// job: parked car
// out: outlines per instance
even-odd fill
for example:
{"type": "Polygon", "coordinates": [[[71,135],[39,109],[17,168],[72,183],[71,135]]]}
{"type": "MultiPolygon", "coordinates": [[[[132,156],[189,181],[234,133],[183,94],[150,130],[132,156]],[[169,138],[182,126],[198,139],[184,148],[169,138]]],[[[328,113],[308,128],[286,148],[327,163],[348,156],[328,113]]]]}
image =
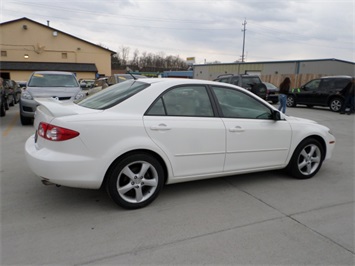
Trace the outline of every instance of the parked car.
{"type": "Polygon", "coordinates": [[[5,104],[6,100],[5,95],[5,91],[3,85],[3,80],[0,76],[0,116],[2,117],[6,115],[6,111],[5,104]]]}
{"type": "Polygon", "coordinates": [[[49,71],[40,71],[32,73],[26,88],[23,92],[21,96],[20,103],[20,117],[22,125],[32,124],[33,120],[34,114],[38,105],[37,98],[53,98],[59,101],[72,101],[81,99],[86,96],[82,91],[76,78],[74,74],[69,72],[49,71]]]}
{"type": "Polygon", "coordinates": [[[217,77],[214,81],[222,82],[227,83],[233,84],[239,86],[248,90],[259,96],[260,98],[265,99],[266,99],[267,93],[267,89],[266,87],[261,80],[259,76],[255,75],[251,75],[223,74],[217,77]]]}
{"type": "Polygon", "coordinates": [[[350,76],[329,76],[316,79],[314,79],[301,86],[299,90],[294,90],[288,95],[287,100],[287,107],[293,107],[299,104],[305,105],[309,107],[318,106],[328,106],[331,111],[338,112],[341,108],[344,102],[344,97],[337,93],[342,89],[351,81],[352,77],[350,76]]]}
{"type": "Polygon", "coordinates": [[[14,106],[17,102],[17,94],[20,93],[18,87],[17,83],[13,80],[9,79],[3,79],[3,87],[6,101],[5,106],[8,111],[9,107],[10,106],[14,106]]]}
{"type": "Polygon", "coordinates": [[[274,85],[274,84],[266,82],[263,82],[267,89],[266,100],[272,102],[274,104],[276,104],[279,100],[278,101],[279,92],[279,88],[274,85]]]}
{"type": "Polygon", "coordinates": [[[81,79],[80,81],[79,79],[80,87],[84,90],[88,90],[94,87],[95,87],[95,80],[81,79]]]}
{"type": "Polygon", "coordinates": [[[166,79],[152,78],[148,79],[131,80],[111,86],[77,103],[63,103],[49,99],[37,100],[41,104],[37,109],[34,125],[37,130],[26,142],[25,147],[28,164],[34,173],[42,178],[44,184],[54,184],[72,187],[97,189],[103,186],[116,204],[128,209],[144,207],[152,202],[165,184],[284,168],[293,176],[300,179],[311,178],[319,171],[324,159],[330,158],[334,147],[335,139],[330,133],[328,128],[309,120],[287,116],[281,113],[274,107],[251,92],[233,85],[210,81],[191,79],[166,79]]]}
{"type": "Polygon", "coordinates": [[[147,78],[146,76],[135,74],[115,74],[111,76],[110,76],[107,81],[109,86],[122,82],[132,79],[147,78]]]}

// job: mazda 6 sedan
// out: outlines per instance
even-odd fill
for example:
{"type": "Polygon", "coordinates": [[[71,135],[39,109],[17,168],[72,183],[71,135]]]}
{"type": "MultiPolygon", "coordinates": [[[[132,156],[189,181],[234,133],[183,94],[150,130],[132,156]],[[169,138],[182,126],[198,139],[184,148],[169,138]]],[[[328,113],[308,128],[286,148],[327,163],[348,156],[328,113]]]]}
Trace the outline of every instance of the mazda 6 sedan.
{"type": "Polygon", "coordinates": [[[44,184],[54,184],[72,187],[94,189],[105,187],[112,200],[123,208],[131,209],[144,207],[152,202],[166,184],[278,169],[284,169],[295,178],[302,179],[313,177],[319,170],[324,160],[330,158],[335,144],[335,138],[326,127],[309,120],[287,116],[281,113],[270,104],[245,89],[229,84],[211,81],[188,79],[157,79],[130,80],[112,86],[79,102],[64,102],[54,99],[37,99],[39,105],[36,112],[34,124],[36,133],[27,140],[25,145],[26,157],[31,170],[41,178],[44,184]]]}

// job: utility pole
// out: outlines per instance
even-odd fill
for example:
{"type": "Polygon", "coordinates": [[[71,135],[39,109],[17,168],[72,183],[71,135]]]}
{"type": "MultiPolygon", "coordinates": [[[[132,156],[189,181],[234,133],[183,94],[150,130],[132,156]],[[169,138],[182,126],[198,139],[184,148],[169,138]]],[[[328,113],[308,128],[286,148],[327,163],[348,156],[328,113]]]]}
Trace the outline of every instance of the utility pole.
{"type": "Polygon", "coordinates": [[[244,54],[245,46],[245,39],[246,25],[247,23],[246,18],[242,24],[243,26],[242,33],[243,31],[243,41],[242,56],[242,63],[244,62],[245,58],[244,54]]]}

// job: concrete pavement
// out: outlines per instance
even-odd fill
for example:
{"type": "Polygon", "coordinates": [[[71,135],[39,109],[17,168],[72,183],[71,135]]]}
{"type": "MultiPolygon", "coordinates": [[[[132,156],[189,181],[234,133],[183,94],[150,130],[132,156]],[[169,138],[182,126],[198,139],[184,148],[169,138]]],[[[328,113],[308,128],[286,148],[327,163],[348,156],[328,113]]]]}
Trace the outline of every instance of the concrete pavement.
{"type": "Polygon", "coordinates": [[[296,180],[276,171],[221,178],[166,186],[158,198],[147,208],[129,211],[117,207],[108,197],[104,191],[86,190],[42,185],[39,178],[30,171],[25,161],[24,152],[24,142],[34,131],[33,127],[20,125],[17,106],[11,108],[1,121],[1,265],[210,265],[355,265],[354,232],[354,116],[340,115],[323,108],[287,108],[287,114],[315,120],[331,128],[337,139],[336,147],[332,159],[325,162],[317,176],[308,180],[296,180]]]}

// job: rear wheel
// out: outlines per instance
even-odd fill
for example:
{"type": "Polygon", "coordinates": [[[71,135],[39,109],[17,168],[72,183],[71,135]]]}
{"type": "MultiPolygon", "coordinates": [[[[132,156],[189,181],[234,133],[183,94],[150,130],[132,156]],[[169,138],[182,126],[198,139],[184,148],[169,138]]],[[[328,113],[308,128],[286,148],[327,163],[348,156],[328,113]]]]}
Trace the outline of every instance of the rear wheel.
{"type": "Polygon", "coordinates": [[[288,94],[286,103],[288,107],[292,107],[296,106],[296,101],[294,96],[293,95],[289,95],[288,94]]]}
{"type": "Polygon", "coordinates": [[[127,209],[135,209],[144,207],[151,203],[158,195],[163,186],[164,178],[164,172],[162,167],[158,160],[152,156],[144,153],[135,153],[137,154],[132,154],[118,161],[110,170],[107,177],[106,190],[113,201],[120,206],[127,209]]]}
{"type": "Polygon", "coordinates": [[[322,164],[324,157],[324,151],[322,145],[316,139],[310,138],[301,142],[296,149],[292,157],[288,166],[288,170],[291,175],[296,178],[301,179],[307,179],[313,177],[319,170],[322,164]]]}
{"type": "Polygon", "coordinates": [[[1,102],[0,109],[0,116],[2,117],[6,115],[6,113],[5,106],[3,102],[1,102]]]}
{"type": "Polygon", "coordinates": [[[334,112],[339,112],[343,104],[343,100],[340,98],[334,98],[330,100],[329,105],[330,110],[334,112]]]}

